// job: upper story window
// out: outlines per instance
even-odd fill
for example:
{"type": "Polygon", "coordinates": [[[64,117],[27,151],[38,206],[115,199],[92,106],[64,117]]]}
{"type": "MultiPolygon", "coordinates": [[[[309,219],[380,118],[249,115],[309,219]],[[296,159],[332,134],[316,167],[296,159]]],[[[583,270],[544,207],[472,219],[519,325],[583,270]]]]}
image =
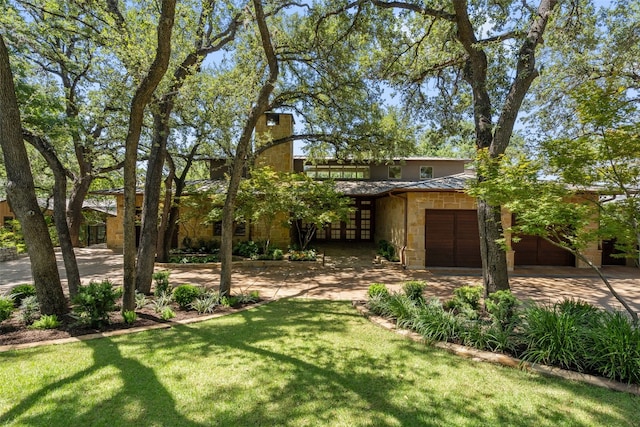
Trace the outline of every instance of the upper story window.
{"type": "Polygon", "coordinates": [[[402,177],[402,167],[400,166],[394,165],[388,167],[388,175],[389,179],[401,179],[402,177]]]}
{"type": "Polygon", "coordinates": [[[431,166],[421,166],[420,169],[420,179],[428,179],[433,178],[433,167],[431,166]]]}
{"type": "Polygon", "coordinates": [[[306,175],[312,178],[319,179],[357,180],[364,180],[370,178],[369,166],[357,165],[306,165],[304,169],[306,175]]]}

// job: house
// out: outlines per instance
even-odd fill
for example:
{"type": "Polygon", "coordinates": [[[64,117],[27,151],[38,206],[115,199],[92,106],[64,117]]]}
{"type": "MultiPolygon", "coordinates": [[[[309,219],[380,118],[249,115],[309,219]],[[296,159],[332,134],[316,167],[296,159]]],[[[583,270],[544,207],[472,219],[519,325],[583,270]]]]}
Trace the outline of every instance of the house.
{"type": "MultiPolygon", "coordinates": [[[[106,222],[108,218],[116,216],[115,204],[107,200],[87,199],[83,203],[84,223],[80,234],[82,243],[88,246],[106,242],[106,222]]],[[[0,201],[0,227],[8,227],[16,217],[7,199],[4,199],[0,201]]],[[[52,208],[52,201],[44,199],[38,199],[38,204],[44,212],[45,216],[52,217],[53,213],[52,208]]]]}
{"type": "MultiPolygon", "coordinates": [[[[329,224],[314,237],[318,241],[364,241],[375,242],[385,240],[394,246],[402,264],[407,268],[444,267],[481,267],[476,199],[464,193],[466,182],[474,176],[465,167],[467,159],[421,157],[393,159],[383,163],[370,163],[329,159],[313,164],[304,157],[293,156],[293,142],[285,142],[264,151],[256,160],[256,166],[269,166],[278,171],[292,171],[306,174],[315,179],[333,179],[339,191],[352,198],[355,209],[348,221],[329,224]]],[[[568,265],[587,267],[566,252],[535,236],[521,236],[519,243],[511,242],[511,236],[506,235],[508,269],[521,265],[568,265]]],[[[256,127],[256,140],[285,139],[293,133],[293,115],[269,113],[261,117],[256,127]]],[[[185,238],[215,239],[220,234],[215,225],[203,226],[197,222],[181,224],[178,239],[179,243],[185,238]]],[[[114,193],[117,197],[118,217],[109,219],[107,241],[109,247],[120,250],[122,246],[122,194],[114,193]]],[[[284,225],[271,232],[271,241],[274,246],[286,247],[291,241],[291,230],[284,225]]],[[[259,240],[263,233],[255,225],[237,228],[235,240],[259,240]]],[[[211,160],[211,186],[225,175],[225,161],[211,160]]],[[[602,253],[597,241],[585,250],[585,256],[597,265],[601,264],[602,253]]],[[[505,228],[510,227],[514,218],[508,211],[502,211],[502,220],[505,228]]],[[[138,203],[143,201],[140,193],[138,203]]]]}

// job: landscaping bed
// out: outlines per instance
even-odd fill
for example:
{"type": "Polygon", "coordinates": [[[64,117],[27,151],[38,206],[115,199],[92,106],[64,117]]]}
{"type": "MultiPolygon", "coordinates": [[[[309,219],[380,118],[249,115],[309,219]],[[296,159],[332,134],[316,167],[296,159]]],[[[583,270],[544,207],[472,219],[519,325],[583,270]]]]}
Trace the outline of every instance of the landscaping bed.
{"type": "Polygon", "coordinates": [[[155,287],[154,295],[144,295],[136,292],[136,307],[134,311],[121,312],[121,288],[115,287],[108,281],[92,282],[86,286],[82,286],[78,295],[73,299],[69,313],[63,316],[45,316],[40,314],[33,286],[27,284],[16,287],[8,296],[0,298],[0,346],[22,345],[35,342],[55,340],[93,334],[108,333],[121,330],[151,327],[155,325],[178,323],[187,323],[192,319],[211,317],[212,314],[221,314],[230,313],[249,305],[255,304],[261,301],[257,292],[235,294],[229,297],[221,296],[215,291],[188,284],[182,284],[173,288],[169,283],[170,271],[162,271],[154,274],[155,287]]]}

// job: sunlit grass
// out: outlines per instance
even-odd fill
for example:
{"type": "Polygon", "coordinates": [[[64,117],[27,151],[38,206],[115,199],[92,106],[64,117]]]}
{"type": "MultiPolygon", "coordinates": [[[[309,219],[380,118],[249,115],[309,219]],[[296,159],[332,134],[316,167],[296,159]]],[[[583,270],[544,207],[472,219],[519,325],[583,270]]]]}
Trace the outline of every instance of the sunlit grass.
{"type": "Polygon", "coordinates": [[[578,425],[637,426],[640,403],[639,397],[486,364],[475,363],[404,339],[369,323],[344,302],[287,300],[206,322],[139,334],[0,354],[0,425],[85,426],[155,425],[160,426],[317,426],[508,425],[539,426],[578,425]]]}

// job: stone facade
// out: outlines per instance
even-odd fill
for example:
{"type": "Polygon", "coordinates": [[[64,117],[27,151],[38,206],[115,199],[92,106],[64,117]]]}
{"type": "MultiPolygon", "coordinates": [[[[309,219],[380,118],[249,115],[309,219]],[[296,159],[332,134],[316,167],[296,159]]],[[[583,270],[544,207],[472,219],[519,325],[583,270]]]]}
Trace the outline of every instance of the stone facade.
{"type": "MultiPolygon", "coordinates": [[[[386,240],[393,244],[403,264],[409,269],[424,269],[426,264],[425,233],[426,210],[436,209],[449,210],[477,210],[476,199],[458,191],[447,191],[437,192],[410,192],[397,196],[393,195],[376,200],[376,240],[386,240]]],[[[505,232],[507,267],[510,272],[514,270],[515,253],[511,248],[511,234],[507,229],[512,226],[512,213],[504,209],[501,214],[503,227],[505,232]]],[[[593,242],[582,252],[590,261],[599,266],[601,262],[601,254],[597,242],[593,242]]],[[[577,260],[576,267],[581,268],[589,267],[586,263],[577,260]]],[[[594,228],[599,227],[596,217],[589,227],[594,228]]]]}
{"type": "MultiPolygon", "coordinates": [[[[292,114],[282,114],[268,113],[260,117],[256,125],[256,142],[258,146],[270,143],[275,140],[290,137],[293,133],[294,120],[292,114]]],[[[293,172],[294,165],[293,152],[293,141],[287,141],[266,149],[258,155],[255,161],[255,167],[269,166],[276,172],[293,172]]],[[[290,228],[286,223],[288,217],[287,213],[279,213],[272,225],[270,233],[260,224],[253,224],[251,232],[251,239],[256,241],[267,240],[268,236],[272,246],[286,249],[291,241],[291,233],[290,228]]]]}
{"type": "MultiPolygon", "coordinates": [[[[116,195],[116,217],[108,217],[106,221],[106,237],[107,247],[116,252],[123,252],[124,232],[123,220],[124,210],[124,195],[116,195]]],[[[136,207],[140,208],[142,206],[143,196],[140,194],[136,196],[136,207]]]]}

